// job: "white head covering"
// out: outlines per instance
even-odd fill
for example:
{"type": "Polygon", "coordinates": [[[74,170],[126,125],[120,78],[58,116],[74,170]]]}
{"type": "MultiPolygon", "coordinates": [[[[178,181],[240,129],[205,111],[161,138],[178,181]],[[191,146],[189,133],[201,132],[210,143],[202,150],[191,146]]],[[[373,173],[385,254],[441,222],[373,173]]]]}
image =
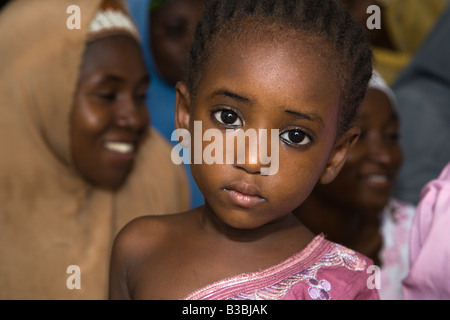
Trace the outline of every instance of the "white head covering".
{"type": "Polygon", "coordinates": [[[139,34],[135,25],[128,15],[117,5],[114,2],[106,0],[98,11],[89,25],[88,40],[98,39],[98,38],[111,35],[113,33],[123,33],[127,34],[131,36],[140,42],[139,34]]]}
{"type": "Polygon", "coordinates": [[[395,108],[396,106],[396,98],[394,93],[392,89],[388,86],[386,82],[379,73],[375,70],[373,70],[372,78],[370,80],[368,86],[368,88],[372,88],[381,91],[386,94],[391,102],[393,107],[395,108]]]}

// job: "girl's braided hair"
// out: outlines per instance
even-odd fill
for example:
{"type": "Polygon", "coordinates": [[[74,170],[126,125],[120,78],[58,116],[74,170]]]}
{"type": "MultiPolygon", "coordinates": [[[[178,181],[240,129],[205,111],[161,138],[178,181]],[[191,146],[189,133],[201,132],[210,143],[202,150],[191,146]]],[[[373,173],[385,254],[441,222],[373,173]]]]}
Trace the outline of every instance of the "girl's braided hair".
{"type": "Polygon", "coordinates": [[[276,26],[280,32],[294,32],[300,36],[308,35],[321,40],[322,48],[316,48],[326,56],[331,47],[333,60],[332,64],[341,92],[340,104],[341,108],[338,134],[345,132],[352,124],[356,116],[357,109],[364,98],[368,82],[372,74],[372,54],[362,29],[351,19],[350,15],[333,0],[217,0],[210,3],[203,17],[198,24],[187,68],[187,85],[191,93],[191,98],[195,99],[196,89],[201,78],[202,71],[217,47],[229,38],[242,31],[243,21],[259,23],[261,27],[276,26]]]}

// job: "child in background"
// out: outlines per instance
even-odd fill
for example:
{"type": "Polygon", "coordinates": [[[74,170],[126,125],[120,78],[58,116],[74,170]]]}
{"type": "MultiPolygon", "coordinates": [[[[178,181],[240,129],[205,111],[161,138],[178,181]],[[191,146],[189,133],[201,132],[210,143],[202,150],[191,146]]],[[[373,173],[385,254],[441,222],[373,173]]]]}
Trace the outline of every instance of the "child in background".
{"type": "Polygon", "coordinates": [[[403,160],[402,151],[398,142],[399,134],[399,120],[396,112],[394,95],[381,77],[375,72],[371,80],[364,100],[359,110],[361,133],[359,140],[349,153],[347,161],[336,179],[328,185],[318,185],[306,202],[296,209],[295,213],[314,233],[324,233],[330,240],[340,243],[369,257],[381,268],[381,287],[379,291],[381,299],[402,299],[401,281],[408,273],[408,236],[415,210],[414,206],[404,203],[392,198],[392,187],[403,160]]]}
{"type": "Polygon", "coordinates": [[[363,99],[371,73],[371,53],[362,31],[334,1],[251,0],[225,1],[211,2],[197,29],[186,81],[177,83],[176,126],[193,134],[191,149],[205,151],[205,143],[199,146],[197,135],[213,129],[227,135],[252,129],[275,130],[277,139],[268,143],[272,154],[277,147],[279,164],[277,172],[270,172],[254,149],[245,145],[245,160],[222,164],[195,163],[191,165],[191,171],[205,199],[205,205],[183,213],[158,217],[141,217],[128,224],[117,237],[112,255],[110,275],[110,299],[378,299],[377,289],[368,289],[366,268],[373,263],[362,255],[311,233],[292,213],[309,195],[316,183],[331,183],[344,164],[348,151],[357,139],[360,129],[352,125],[357,108],[363,99]],[[203,131],[194,130],[194,125],[201,122],[203,131]]]}
{"type": "MultiPolygon", "coordinates": [[[[197,23],[203,12],[208,0],[128,0],[130,12],[135,20],[143,41],[142,45],[146,64],[150,73],[151,82],[147,92],[147,104],[150,115],[151,125],[159,131],[170,142],[172,134],[175,129],[174,120],[175,86],[176,82],[184,79],[186,74],[185,70],[197,23]]],[[[189,178],[190,200],[190,209],[204,204],[203,197],[190,173],[189,167],[185,166],[189,178]]]]}
{"type": "Polygon", "coordinates": [[[412,225],[410,239],[410,271],[403,283],[403,291],[405,299],[446,300],[450,299],[450,285],[449,276],[450,270],[448,262],[448,258],[450,255],[449,235],[450,217],[450,163],[449,161],[440,174],[438,178],[432,180],[422,189],[421,198],[412,225]]]}

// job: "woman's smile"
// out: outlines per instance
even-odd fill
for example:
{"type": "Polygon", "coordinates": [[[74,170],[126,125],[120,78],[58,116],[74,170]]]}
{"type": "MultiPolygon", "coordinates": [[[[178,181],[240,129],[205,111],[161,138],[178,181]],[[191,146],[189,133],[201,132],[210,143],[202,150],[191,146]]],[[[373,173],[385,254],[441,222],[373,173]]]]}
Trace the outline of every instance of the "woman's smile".
{"type": "Polygon", "coordinates": [[[104,149],[107,153],[107,157],[112,160],[111,161],[114,165],[114,167],[120,166],[125,170],[129,171],[133,165],[135,158],[137,154],[137,144],[135,143],[120,141],[106,141],[102,144],[104,149]]]}
{"type": "Polygon", "coordinates": [[[108,141],[104,143],[104,147],[108,150],[114,152],[122,154],[131,154],[135,149],[135,145],[132,143],[116,141],[108,141]]]}
{"type": "Polygon", "coordinates": [[[377,171],[361,173],[359,173],[358,178],[358,180],[366,186],[370,188],[382,189],[386,189],[390,190],[394,180],[392,175],[387,173],[380,170],[377,171]]]}

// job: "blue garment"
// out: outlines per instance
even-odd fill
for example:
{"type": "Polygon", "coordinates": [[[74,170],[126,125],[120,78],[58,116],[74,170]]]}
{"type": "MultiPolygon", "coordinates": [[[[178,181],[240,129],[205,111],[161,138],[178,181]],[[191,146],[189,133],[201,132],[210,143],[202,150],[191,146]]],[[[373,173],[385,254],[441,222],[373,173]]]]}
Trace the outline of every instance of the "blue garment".
{"type": "MultiPolygon", "coordinates": [[[[158,130],[164,137],[170,141],[172,133],[175,129],[174,120],[175,114],[174,110],[175,102],[175,88],[163,81],[156,68],[151,50],[149,38],[149,30],[150,17],[148,7],[152,0],[127,0],[131,15],[135,21],[142,38],[142,49],[144,54],[145,62],[150,73],[151,83],[147,92],[147,104],[150,114],[152,126],[158,130]]],[[[189,166],[185,165],[189,177],[191,197],[191,208],[195,208],[204,204],[204,199],[192,176],[189,166]]],[[[178,143],[177,141],[171,141],[174,145],[178,143]]]]}
{"type": "Polygon", "coordinates": [[[400,142],[404,152],[405,161],[399,173],[398,180],[394,190],[394,197],[415,204],[419,203],[421,190],[427,182],[435,179],[450,160],[450,24],[450,6],[444,13],[419,50],[410,64],[400,75],[392,87],[397,99],[401,126],[401,138],[400,142]]]}

